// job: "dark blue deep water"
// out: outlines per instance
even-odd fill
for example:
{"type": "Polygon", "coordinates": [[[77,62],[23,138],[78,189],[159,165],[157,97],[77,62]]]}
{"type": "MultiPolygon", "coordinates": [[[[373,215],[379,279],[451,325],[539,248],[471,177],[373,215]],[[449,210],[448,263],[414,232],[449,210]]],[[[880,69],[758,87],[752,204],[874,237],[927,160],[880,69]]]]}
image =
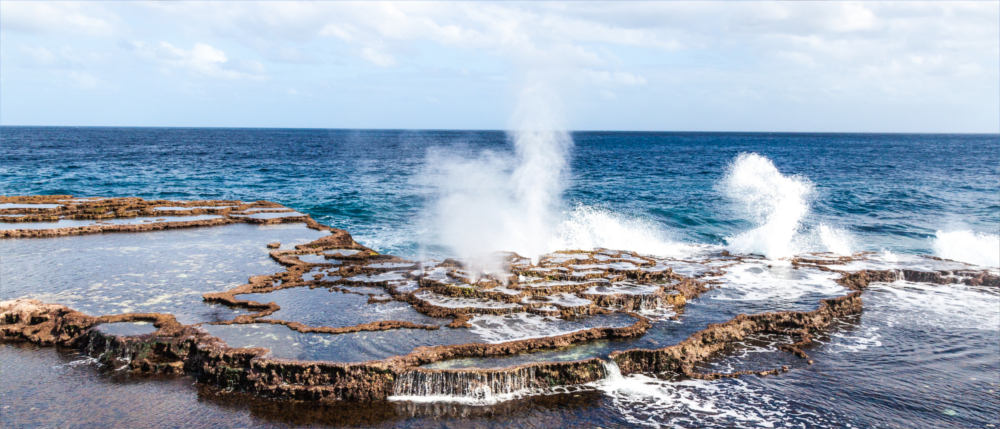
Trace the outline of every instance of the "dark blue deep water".
{"type": "MultiPolygon", "coordinates": [[[[803,227],[823,223],[848,232],[854,239],[853,250],[888,250],[931,253],[931,241],[937,230],[960,230],[996,234],[1000,228],[1000,135],[719,133],[573,132],[571,175],[564,201],[568,210],[580,203],[649,222],[677,241],[722,244],[726,237],[748,228],[746,216],[721,195],[717,187],[728,166],[740,152],[754,152],[769,158],[783,174],[803,176],[815,186],[803,227]]],[[[0,194],[70,194],[82,196],[139,196],[147,198],[272,200],[309,214],[321,222],[349,230],[365,244],[391,254],[413,255],[418,246],[415,222],[430,195],[420,180],[429,148],[444,148],[470,157],[483,151],[510,152],[511,143],[503,131],[474,131],[139,128],[2,127],[0,150],[0,194]]]]}

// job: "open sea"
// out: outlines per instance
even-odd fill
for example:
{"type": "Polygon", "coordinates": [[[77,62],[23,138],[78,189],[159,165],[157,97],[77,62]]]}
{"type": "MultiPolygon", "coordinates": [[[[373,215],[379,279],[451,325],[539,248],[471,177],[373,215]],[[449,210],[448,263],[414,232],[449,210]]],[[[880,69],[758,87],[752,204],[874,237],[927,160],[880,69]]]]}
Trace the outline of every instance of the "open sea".
{"type": "MultiPolygon", "coordinates": [[[[726,237],[750,228],[746,217],[716,188],[739,153],[752,152],[769,158],[783,174],[805,178],[814,185],[803,227],[824,223],[850,233],[857,250],[882,250],[931,253],[936,232],[962,230],[990,234],[1000,232],[1000,135],[587,132],[572,133],[573,147],[569,154],[570,174],[562,202],[569,213],[581,205],[615,216],[647,224],[657,233],[680,242],[724,244],[726,237]]],[[[271,200],[309,214],[322,223],[350,231],[362,243],[386,253],[414,257],[421,247],[419,218],[432,193],[420,178],[428,169],[428,151],[444,148],[473,158],[483,151],[510,152],[511,144],[502,131],[317,130],[298,129],[0,127],[0,194],[69,194],[81,196],[138,196],[146,198],[271,200]]]]}
{"type": "MultiPolygon", "coordinates": [[[[137,196],[149,199],[213,199],[270,200],[307,214],[322,223],[349,231],[357,241],[383,253],[418,259],[457,256],[479,224],[460,229],[463,222],[505,213],[507,199],[537,182],[549,184],[543,226],[554,231],[539,249],[607,247],[672,256],[693,245],[780,258],[814,252],[931,255],[993,269],[1000,267],[1000,135],[639,132],[572,132],[571,143],[556,154],[566,161],[559,178],[545,177],[547,165],[523,175],[524,156],[505,131],[47,127],[0,127],[0,195],[63,194],[85,197],[137,196]],[[509,189],[510,179],[524,185],[509,189]]],[[[322,412],[305,410],[293,417],[265,401],[212,395],[182,379],[143,382],[115,380],[74,362],[64,351],[3,346],[2,414],[30,420],[0,420],[3,424],[61,426],[89,407],[118,410],[107,418],[129,426],[351,425],[356,426],[505,426],[928,427],[998,427],[1000,421],[1000,294],[996,289],[957,286],[882,285],[865,293],[865,313],[838,329],[809,352],[815,363],[778,376],[675,383],[635,377],[580,394],[533,398],[481,407],[450,404],[392,404],[359,411],[346,404],[322,412]],[[155,412],[140,415],[129,411],[127,398],[159,405],[155,412]],[[81,393],[60,395],[51,391],[65,384],[93,386],[81,393]]],[[[717,303],[710,292],[702,304],[717,303]]]]}

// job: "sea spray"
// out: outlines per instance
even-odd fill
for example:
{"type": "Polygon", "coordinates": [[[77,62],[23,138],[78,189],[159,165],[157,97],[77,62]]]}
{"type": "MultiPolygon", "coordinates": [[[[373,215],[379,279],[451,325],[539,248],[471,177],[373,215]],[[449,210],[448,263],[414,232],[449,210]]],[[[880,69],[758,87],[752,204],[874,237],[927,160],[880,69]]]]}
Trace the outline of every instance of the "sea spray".
{"type": "Polygon", "coordinates": [[[604,362],[606,378],[590,384],[605,395],[612,406],[631,427],[702,427],[708,422],[724,427],[771,427],[785,405],[783,400],[770,396],[764,391],[756,390],[742,380],[710,381],[693,379],[670,381],[639,374],[622,375],[615,361],[604,362]]]}
{"type": "Polygon", "coordinates": [[[936,256],[940,257],[987,267],[1000,267],[1000,235],[977,232],[966,230],[943,231],[938,230],[932,242],[933,249],[936,256]]]}
{"type": "Polygon", "coordinates": [[[517,203],[515,208],[520,210],[520,223],[514,232],[519,234],[518,247],[511,249],[537,261],[537,257],[548,250],[548,240],[555,226],[557,216],[562,207],[562,197],[566,184],[566,177],[569,171],[568,158],[572,140],[562,125],[558,108],[553,104],[555,97],[546,87],[535,85],[522,92],[514,118],[513,136],[517,165],[512,176],[513,192],[517,203]]]}
{"type": "Polygon", "coordinates": [[[723,194],[735,202],[754,225],[753,229],[728,237],[727,244],[730,249],[736,252],[761,254],[769,258],[782,258],[794,255],[798,250],[794,243],[795,236],[799,230],[803,219],[809,211],[809,198],[813,191],[813,185],[804,177],[783,175],[768,158],[755,153],[743,153],[738,156],[730,166],[719,187],[723,194]]]}
{"type": "Polygon", "coordinates": [[[682,243],[672,240],[667,232],[655,223],[642,218],[625,216],[600,207],[577,204],[572,210],[565,213],[549,243],[549,250],[604,248],[633,251],[643,254],[664,257],[682,257],[689,256],[708,247],[682,243]]]}
{"type": "Polygon", "coordinates": [[[853,254],[853,239],[847,231],[824,224],[821,224],[815,229],[818,236],[822,251],[828,252],[840,256],[849,256],[853,254]]]}
{"type": "Polygon", "coordinates": [[[505,271],[497,252],[512,251],[534,259],[545,253],[560,212],[568,167],[567,159],[572,140],[562,126],[558,107],[554,105],[558,98],[543,85],[527,86],[520,94],[509,137],[514,147],[513,155],[488,151],[463,156],[449,151],[433,150],[428,153],[428,171],[424,174],[435,193],[425,215],[430,241],[445,248],[448,253],[462,258],[471,271],[479,273],[497,273],[505,271]]]}

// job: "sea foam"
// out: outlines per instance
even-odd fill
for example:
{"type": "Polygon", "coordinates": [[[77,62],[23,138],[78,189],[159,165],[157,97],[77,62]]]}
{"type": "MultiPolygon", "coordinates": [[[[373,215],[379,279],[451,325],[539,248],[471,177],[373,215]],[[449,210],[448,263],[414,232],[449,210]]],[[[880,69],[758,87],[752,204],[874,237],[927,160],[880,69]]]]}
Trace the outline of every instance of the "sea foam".
{"type": "Polygon", "coordinates": [[[552,251],[566,249],[587,249],[603,248],[634,251],[641,254],[665,257],[686,257],[707,247],[673,241],[665,230],[655,223],[639,217],[625,216],[603,208],[579,204],[571,211],[567,212],[557,228],[547,247],[552,251]]]}

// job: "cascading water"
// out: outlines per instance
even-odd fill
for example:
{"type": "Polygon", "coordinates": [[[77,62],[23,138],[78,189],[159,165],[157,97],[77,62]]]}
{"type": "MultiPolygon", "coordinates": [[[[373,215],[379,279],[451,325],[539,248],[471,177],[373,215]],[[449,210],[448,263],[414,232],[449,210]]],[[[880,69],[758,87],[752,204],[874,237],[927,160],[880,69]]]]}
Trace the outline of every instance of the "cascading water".
{"type": "Polygon", "coordinates": [[[541,392],[536,381],[536,370],[533,366],[513,370],[481,372],[463,371],[411,371],[401,374],[396,380],[393,387],[393,395],[388,399],[418,402],[457,402],[475,405],[487,405],[541,392]]]}
{"type": "Polygon", "coordinates": [[[614,384],[624,380],[624,376],[622,374],[620,369],[617,364],[614,360],[609,359],[609,360],[602,363],[606,373],[606,378],[605,376],[604,382],[608,384],[614,384]]]}

